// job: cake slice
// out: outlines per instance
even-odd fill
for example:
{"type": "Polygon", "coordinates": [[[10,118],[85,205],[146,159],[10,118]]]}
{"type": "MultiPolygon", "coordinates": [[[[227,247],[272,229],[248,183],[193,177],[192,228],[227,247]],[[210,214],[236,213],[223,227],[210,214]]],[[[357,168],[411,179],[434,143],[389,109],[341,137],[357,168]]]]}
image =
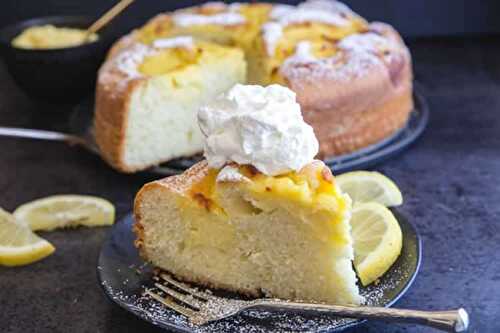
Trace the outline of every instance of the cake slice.
{"type": "Polygon", "coordinates": [[[314,161],[300,170],[275,177],[266,175],[249,166],[228,165],[221,170],[209,169],[206,162],[201,162],[181,175],[146,184],[137,195],[134,210],[136,222],[137,245],[143,257],[154,265],[171,273],[181,279],[216,288],[222,288],[254,296],[263,295],[282,298],[321,301],[338,304],[360,304],[363,298],[359,295],[354,271],[352,267],[353,248],[349,222],[351,201],[348,196],[340,192],[329,169],[322,162],[314,161]]]}

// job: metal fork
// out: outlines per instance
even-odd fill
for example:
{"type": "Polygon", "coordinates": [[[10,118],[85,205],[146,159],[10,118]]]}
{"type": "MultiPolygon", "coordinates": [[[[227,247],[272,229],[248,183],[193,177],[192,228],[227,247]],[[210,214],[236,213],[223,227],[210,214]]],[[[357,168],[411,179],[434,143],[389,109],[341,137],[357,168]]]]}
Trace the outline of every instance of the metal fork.
{"type": "Polygon", "coordinates": [[[169,308],[187,317],[190,322],[196,325],[200,325],[232,316],[249,309],[258,308],[271,310],[306,311],[320,312],[337,316],[353,318],[383,320],[401,323],[415,323],[450,332],[464,332],[468,329],[469,321],[467,312],[463,309],[444,311],[422,311],[379,307],[361,306],[350,306],[330,305],[318,303],[310,303],[273,299],[239,300],[219,297],[207,292],[201,291],[174,279],[164,272],[160,276],[164,283],[155,282],[155,287],[162,291],[165,295],[146,289],[145,294],[160,302],[169,308]]]}

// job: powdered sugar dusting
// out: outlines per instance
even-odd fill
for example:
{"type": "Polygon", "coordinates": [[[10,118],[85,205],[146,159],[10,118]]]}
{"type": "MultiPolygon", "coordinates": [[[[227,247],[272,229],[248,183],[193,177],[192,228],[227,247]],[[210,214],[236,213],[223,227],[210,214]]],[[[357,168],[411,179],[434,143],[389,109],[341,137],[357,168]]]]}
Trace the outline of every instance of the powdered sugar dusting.
{"type": "Polygon", "coordinates": [[[193,37],[189,36],[178,36],[180,37],[169,38],[159,39],[155,40],[152,44],[154,48],[186,48],[190,49],[194,48],[194,44],[193,37]]]}
{"type": "Polygon", "coordinates": [[[309,0],[300,5],[304,8],[307,8],[335,13],[343,17],[355,17],[359,18],[359,16],[348,7],[348,6],[341,2],[333,0],[309,0]]]}
{"type": "Polygon", "coordinates": [[[263,25],[262,28],[263,39],[266,46],[266,50],[268,55],[273,55],[275,52],[276,45],[283,34],[283,26],[276,22],[270,22],[263,25]]]}
{"type": "Polygon", "coordinates": [[[105,62],[104,66],[100,70],[99,80],[106,81],[109,74],[116,70],[125,76],[125,77],[118,81],[118,88],[124,88],[130,80],[140,78],[145,76],[137,69],[145,59],[147,57],[156,55],[160,50],[170,48],[187,48],[192,49],[195,45],[193,38],[190,36],[180,36],[178,37],[159,39],[155,40],[150,46],[139,42],[133,44],[120,52],[113,58],[109,61],[105,62]]]}
{"type": "MultiPolygon", "coordinates": [[[[201,326],[197,326],[189,322],[187,318],[173,311],[145,294],[128,295],[113,287],[105,281],[102,282],[111,298],[115,301],[126,305],[128,310],[139,315],[160,326],[173,325],[187,331],[202,333],[225,332],[307,332],[326,331],[344,328],[356,323],[358,320],[311,312],[290,312],[286,311],[278,312],[261,309],[254,309],[245,311],[240,314],[229,319],[210,322],[201,326]]],[[[367,305],[376,306],[383,305],[387,297],[386,293],[401,285],[401,280],[389,278],[384,284],[376,286],[374,285],[361,290],[367,301],[367,305]]],[[[154,293],[162,294],[161,290],[151,288],[154,293]]],[[[151,287],[144,287],[145,291],[151,287]]],[[[220,291],[213,294],[220,295],[220,291]]]]}
{"type": "Polygon", "coordinates": [[[317,60],[311,52],[311,43],[306,41],[302,41],[297,44],[295,52],[291,57],[287,58],[282,66],[282,69],[285,69],[296,64],[305,64],[313,62],[317,60]]]}
{"type": "Polygon", "coordinates": [[[280,73],[285,77],[291,80],[298,79],[309,82],[314,82],[321,78],[343,82],[349,81],[362,76],[378,67],[384,70],[385,66],[380,58],[371,53],[347,51],[341,52],[332,57],[323,59],[312,60],[297,56],[294,60],[289,62],[285,61],[284,65],[280,69],[280,73]]]}
{"type": "Polygon", "coordinates": [[[246,22],[245,18],[241,14],[234,12],[230,11],[230,12],[221,13],[213,15],[203,15],[197,14],[181,13],[173,15],[173,20],[176,25],[183,27],[195,25],[206,25],[211,24],[227,26],[242,24],[246,22]]]}
{"type": "MultiPolygon", "coordinates": [[[[211,322],[202,326],[194,326],[183,316],[169,309],[149,296],[144,296],[144,290],[151,289],[156,293],[162,292],[154,287],[155,275],[162,272],[145,263],[138,255],[132,244],[134,236],[131,230],[132,218],[119,223],[113,230],[112,235],[104,245],[104,251],[109,254],[104,259],[102,254],[97,268],[101,285],[110,299],[128,311],[154,324],[171,330],[175,328],[180,331],[203,333],[222,332],[323,332],[344,329],[359,322],[353,319],[341,318],[322,313],[281,311],[273,312],[262,309],[248,310],[228,319],[211,322]]],[[[408,230],[407,222],[401,221],[404,238],[401,256],[394,264],[392,268],[377,282],[366,287],[360,287],[360,292],[365,297],[367,306],[386,306],[399,298],[411,283],[418,269],[419,244],[417,236],[408,230]]],[[[222,297],[244,300],[249,300],[237,294],[218,290],[206,290],[211,294],[222,297]]],[[[205,291],[205,287],[198,290],[205,291]]]]}
{"type": "Polygon", "coordinates": [[[342,39],[337,45],[339,52],[332,57],[321,59],[314,59],[306,42],[300,42],[296,47],[295,54],[285,60],[280,69],[280,73],[285,77],[289,79],[300,78],[313,81],[319,78],[327,78],[333,80],[344,81],[360,77],[371,71],[378,69],[385,70],[385,66],[384,62],[389,62],[394,55],[405,53],[406,49],[395,40],[389,36],[383,35],[373,32],[360,33],[353,34],[342,39]]]}
{"type": "Polygon", "coordinates": [[[351,50],[359,52],[375,52],[378,50],[395,50],[398,46],[395,42],[389,39],[372,32],[360,34],[355,34],[348,36],[340,41],[338,45],[341,49],[347,50],[351,50]]]}
{"type": "Polygon", "coordinates": [[[239,172],[238,168],[232,165],[227,165],[221,170],[217,176],[216,181],[217,182],[237,182],[248,181],[250,180],[239,172]]]}
{"type": "Polygon", "coordinates": [[[121,72],[126,75],[128,79],[133,79],[142,76],[138,70],[138,66],[143,62],[146,57],[154,54],[156,49],[141,43],[136,43],[126,50],[118,54],[111,62],[113,67],[114,67],[121,72]]]}
{"type": "Polygon", "coordinates": [[[356,16],[347,6],[336,1],[314,0],[310,0],[296,6],[284,5],[275,5],[271,11],[270,16],[270,21],[262,26],[262,33],[268,55],[273,55],[278,41],[282,37],[284,28],[289,25],[298,24],[309,22],[315,22],[338,26],[344,26],[349,24],[351,18],[356,16]]]}
{"type": "Polygon", "coordinates": [[[205,8],[208,7],[217,8],[221,8],[219,9],[223,10],[227,9],[230,12],[238,12],[241,7],[241,3],[237,3],[237,2],[229,4],[227,4],[221,1],[211,1],[203,4],[199,7],[205,8]]]}
{"type": "Polygon", "coordinates": [[[295,10],[297,8],[291,5],[276,4],[278,5],[274,5],[270,13],[270,18],[274,20],[276,20],[289,14],[295,10]]]}
{"type": "Polygon", "coordinates": [[[347,25],[349,21],[336,13],[321,11],[323,10],[303,8],[299,7],[295,10],[290,12],[284,16],[279,19],[279,23],[285,26],[293,24],[296,24],[308,22],[315,22],[327,24],[337,26],[342,26],[347,25]]]}

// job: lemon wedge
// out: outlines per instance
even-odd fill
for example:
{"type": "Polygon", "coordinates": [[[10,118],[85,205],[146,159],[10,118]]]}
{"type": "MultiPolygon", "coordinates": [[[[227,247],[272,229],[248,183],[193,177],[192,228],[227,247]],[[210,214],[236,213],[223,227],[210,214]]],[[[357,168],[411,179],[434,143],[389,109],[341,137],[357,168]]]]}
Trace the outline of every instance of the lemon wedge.
{"type": "Polygon", "coordinates": [[[342,191],[346,193],[350,196],[354,203],[376,202],[388,207],[397,206],[403,203],[402,195],[399,189],[391,179],[377,172],[361,171],[355,171],[342,174],[336,177],[336,181],[342,191]]]}
{"type": "Polygon", "coordinates": [[[27,225],[15,219],[15,217],[0,208],[0,265],[11,266],[17,266],[29,264],[42,259],[52,254],[55,250],[54,246],[50,243],[34,234],[27,225]]]}
{"type": "Polygon", "coordinates": [[[55,195],[29,202],[18,207],[13,214],[18,220],[23,221],[34,231],[39,230],[49,231],[58,228],[63,228],[81,226],[98,226],[111,225],[114,221],[115,211],[114,207],[109,201],[97,197],[81,195],[55,195]]]}
{"type": "Polygon", "coordinates": [[[370,202],[355,205],[352,212],[351,223],[355,254],[354,265],[362,284],[366,286],[379,278],[389,269],[399,256],[402,248],[402,233],[399,225],[396,219],[390,210],[384,206],[378,203],[370,202]]]}

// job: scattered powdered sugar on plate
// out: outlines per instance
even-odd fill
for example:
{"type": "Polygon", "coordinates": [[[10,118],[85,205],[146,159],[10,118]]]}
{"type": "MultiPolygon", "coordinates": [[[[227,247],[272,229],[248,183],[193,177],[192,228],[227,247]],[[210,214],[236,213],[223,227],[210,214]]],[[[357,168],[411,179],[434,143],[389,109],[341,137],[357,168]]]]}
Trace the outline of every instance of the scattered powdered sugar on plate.
{"type": "MultiPolygon", "coordinates": [[[[119,303],[128,310],[162,327],[174,326],[186,332],[208,333],[217,332],[264,332],[287,331],[300,332],[323,331],[347,327],[357,322],[358,320],[346,318],[340,318],[330,315],[310,313],[274,312],[258,309],[248,310],[234,317],[209,323],[202,326],[196,326],[192,324],[183,316],[173,311],[141,292],[137,294],[129,295],[120,290],[116,290],[104,280],[102,284],[111,298],[119,303]]],[[[366,299],[366,305],[383,306],[386,292],[397,288],[408,272],[392,272],[391,276],[382,283],[365,288],[361,288],[361,293],[366,299]]],[[[216,295],[227,294],[233,298],[238,296],[232,293],[213,291],[216,295]]],[[[151,289],[158,293],[162,292],[148,285],[142,287],[142,291],[151,289]]]]}
{"type": "MultiPolygon", "coordinates": [[[[146,290],[161,292],[154,288],[155,276],[155,269],[141,259],[132,244],[134,236],[131,230],[132,217],[118,223],[113,227],[111,239],[104,244],[97,268],[100,282],[103,289],[107,296],[121,307],[154,324],[167,329],[175,329],[179,331],[201,333],[224,332],[305,332],[332,331],[345,328],[357,324],[359,320],[338,317],[310,312],[306,313],[288,312],[271,312],[260,309],[247,310],[236,316],[199,326],[191,325],[185,317],[169,309],[149,296],[143,296],[146,290]]],[[[366,300],[366,305],[377,306],[383,306],[395,302],[404,292],[411,283],[418,269],[419,259],[419,247],[418,236],[410,231],[411,227],[406,223],[401,223],[404,239],[402,254],[392,267],[378,282],[367,287],[361,287],[360,291],[366,300]]],[[[217,290],[206,290],[212,294],[228,298],[245,299],[236,294],[217,290]]]]}

